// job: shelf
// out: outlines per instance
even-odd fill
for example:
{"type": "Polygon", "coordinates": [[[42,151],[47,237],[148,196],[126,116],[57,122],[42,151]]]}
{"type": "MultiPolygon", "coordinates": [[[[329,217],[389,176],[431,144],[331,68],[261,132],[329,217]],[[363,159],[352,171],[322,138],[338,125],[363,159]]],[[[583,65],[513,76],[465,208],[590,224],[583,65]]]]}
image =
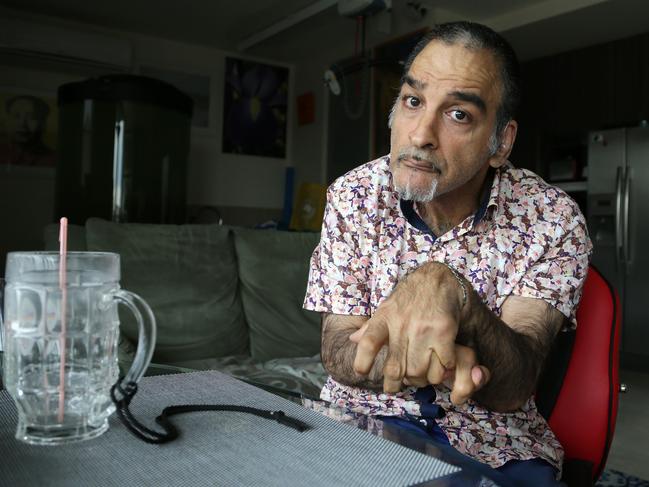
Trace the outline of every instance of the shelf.
{"type": "Polygon", "coordinates": [[[587,181],[564,181],[560,182],[550,182],[549,184],[553,185],[567,192],[572,192],[587,191],[587,181]]]}

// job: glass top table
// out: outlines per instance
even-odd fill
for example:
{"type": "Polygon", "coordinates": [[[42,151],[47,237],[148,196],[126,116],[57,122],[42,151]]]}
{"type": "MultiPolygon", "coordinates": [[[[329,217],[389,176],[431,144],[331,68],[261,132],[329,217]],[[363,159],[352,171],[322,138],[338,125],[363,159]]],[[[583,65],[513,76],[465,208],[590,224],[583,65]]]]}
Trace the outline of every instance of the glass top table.
{"type": "Polygon", "coordinates": [[[513,480],[503,475],[489,466],[473,460],[467,457],[448,445],[442,445],[412,433],[393,424],[385,422],[378,418],[359,414],[307,395],[285,390],[265,384],[250,381],[245,382],[299,404],[303,407],[333,419],[345,425],[359,429],[419,452],[433,457],[460,468],[462,470],[445,477],[421,484],[428,486],[443,486],[447,487],[474,486],[486,487],[490,486],[503,487],[514,487],[519,486],[513,480]]]}
{"type": "Polygon", "coordinates": [[[263,385],[263,390],[215,371],[185,372],[164,366],[149,371],[155,375],[143,378],[130,409],[140,421],[155,428],[153,420],[167,406],[179,404],[240,404],[268,410],[280,410],[311,425],[310,432],[300,433],[271,421],[244,414],[220,413],[194,413],[175,417],[174,422],[182,433],[178,440],[164,445],[148,445],[131,436],[115,416],[111,416],[109,430],[99,438],[54,448],[26,445],[13,438],[16,425],[16,407],[6,391],[0,391],[0,485],[86,485],[101,486],[124,485],[324,485],[403,485],[509,487],[515,485],[496,470],[467,458],[450,447],[444,447],[378,419],[352,413],[311,398],[263,385]]]}
{"type": "MultiPolygon", "coordinates": [[[[441,479],[428,482],[421,485],[440,486],[478,486],[517,487],[516,483],[492,468],[479,462],[471,460],[450,446],[438,444],[414,434],[395,425],[341,408],[314,397],[270,385],[244,379],[239,377],[237,379],[298,404],[305,408],[333,419],[347,426],[356,428],[370,433],[408,448],[441,460],[452,465],[460,467],[461,471],[441,479]]],[[[192,370],[161,364],[151,364],[148,375],[190,372],[192,370]]]]}

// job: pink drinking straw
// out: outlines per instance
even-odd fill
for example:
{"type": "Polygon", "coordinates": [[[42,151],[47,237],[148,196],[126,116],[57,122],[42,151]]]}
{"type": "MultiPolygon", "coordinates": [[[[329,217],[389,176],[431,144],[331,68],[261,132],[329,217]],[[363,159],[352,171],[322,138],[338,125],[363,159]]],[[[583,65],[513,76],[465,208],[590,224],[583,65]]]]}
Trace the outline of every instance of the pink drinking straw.
{"type": "Polygon", "coordinates": [[[59,235],[60,249],[59,281],[59,285],[61,292],[61,347],[60,355],[61,355],[59,376],[60,375],[58,419],[59,423],[63,423],[64,415],[65,393],[65,371],[66,339],[66,320],[67,298],[67,238],[68,222],[67,218],[63,217],[60,220],[60,231],[59,235]]]}

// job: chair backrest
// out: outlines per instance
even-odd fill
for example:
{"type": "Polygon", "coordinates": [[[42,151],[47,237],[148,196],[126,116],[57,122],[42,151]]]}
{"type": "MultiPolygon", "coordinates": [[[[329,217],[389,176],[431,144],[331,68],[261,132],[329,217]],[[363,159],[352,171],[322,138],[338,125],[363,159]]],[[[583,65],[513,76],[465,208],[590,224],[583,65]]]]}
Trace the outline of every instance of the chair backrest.
{"type": "Polygon", "coordinates": [[[561,387],[549,419],[549,424],[564,448],[566,461],[578,460],[592,462],[592,479],[598,478],[605,464],[614,432],[618,405],[619,383],[619,338],[621,322],[621,310],[617,293],[596,269],[591,266],[585,283],[581,302],[577,311],[577,326],[572,351],[561,387]]]}

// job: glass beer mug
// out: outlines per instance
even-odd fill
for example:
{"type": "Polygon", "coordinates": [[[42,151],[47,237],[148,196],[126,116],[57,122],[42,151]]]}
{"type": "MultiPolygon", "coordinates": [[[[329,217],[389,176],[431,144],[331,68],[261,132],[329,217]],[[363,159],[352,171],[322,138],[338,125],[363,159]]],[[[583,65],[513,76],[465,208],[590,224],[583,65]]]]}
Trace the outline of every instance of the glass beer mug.
{"type": "Polygon", "coordinates": [[[137,295],[119,288],[120,259],[118,254],[97,252],[68,252],[64,281],[60,275],[60,254],[53,252],[10,252],[7,257],[4,296],[4,384],[16,403],[19,417],[16,438],[31,444],[55,445],[97,437],[108,429],[108,418],[115,409],[110,396],[110,389],[118,379],[117,349],[119,334],[117,303],[125,304],[136,317],[139,328],[139,340],[135,360],[122,383],[138,382],[151,360],[156,337],[155,319],[149,306],[137,295]]]}

